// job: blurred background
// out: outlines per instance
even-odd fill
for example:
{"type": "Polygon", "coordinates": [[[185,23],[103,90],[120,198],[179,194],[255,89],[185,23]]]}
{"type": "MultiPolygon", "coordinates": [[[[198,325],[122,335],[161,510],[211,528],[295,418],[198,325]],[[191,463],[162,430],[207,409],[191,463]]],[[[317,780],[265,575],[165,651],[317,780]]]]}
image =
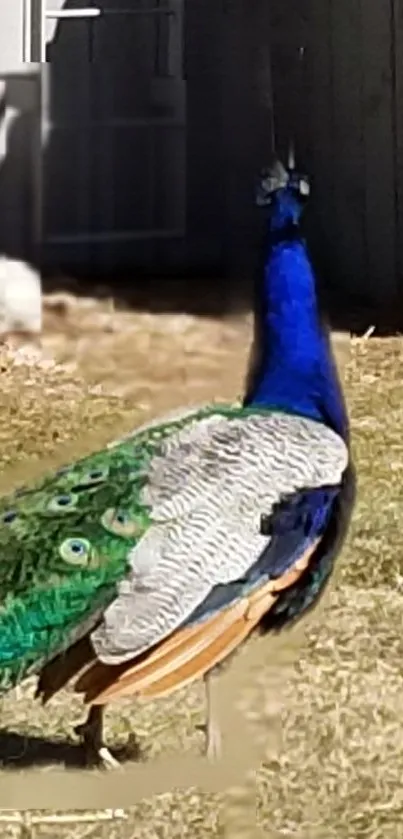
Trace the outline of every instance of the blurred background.
{"type": "Polygon", "coordinates": [[[224,313],[249,307],[251,276],[256,267],[262,220],[253,200],[254,178],[274,149],[285,155],[290,137],[295,137],[298,165],[305,167],[313,178],[313,198],[307,218],[307,235],[337,326],[350,329],[368,323],[369,311],[375,312],[378,328],[399,325],[402,280],[403,116],[402,10],[397,0],[362,5],[358,0],[286,0],[102,0],[2,0],[0,15],[0,72],[2,103],[0,130],[0,250],[11,256],[30,260],[43,270],[45,291],[70,289],[79,294],[110,295],[133,308],[224,313]]]}

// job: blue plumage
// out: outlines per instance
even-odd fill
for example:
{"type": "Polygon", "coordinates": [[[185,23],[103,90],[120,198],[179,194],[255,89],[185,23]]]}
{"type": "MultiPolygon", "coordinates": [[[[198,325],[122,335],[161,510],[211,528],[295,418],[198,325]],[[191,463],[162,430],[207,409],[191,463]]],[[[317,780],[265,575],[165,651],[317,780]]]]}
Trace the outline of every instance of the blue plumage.
{"type": "Polygon", "coordinates": [[[292,182],[277,191],[272,198],[268,221],[268,242],[263,281],[260,289],[259,328],[261,337],[260,364],[253,387],[244,403],[252,406],[269,405],[323,422],[331,427],[345,439],[349,430],[345,404],[333,358],[327,332],[321,322],[318,310],[315,280],[311,264],[299,225],[304,200],[292,182]]]}
{"type": "Polygon", "coordinates": [[[335,560],[342,546],[347,534],[356,497],[356,480],[354,466],[350,463],[344,475],[340,486],[328,505],[323,505],[318,513],[327,517],[327,522],[321,533],[322,537],[308,567],[296,585],[283,592],[271,612],[262,620],[261,630],[281,629],[284,625],[289,624],[300,618],[315,605],[323,594],[331,577],[335,560]]]}
{"type": "MultiPolygon", "coordinates": [[[[305,202],[304,197],[309,191],[300,187],[307,184],[293,173],[286,176],[281,172],[282,183],[278,189],[272,171],[260,187],[258,203],[269,205],[267,250],[264,270],[263,293],[260,297],[257,328],[260,336],[260,362],[255,379],[247,395],[246,404],[266,404],[269,399],[280,407],[310,417],[331,427],[348,443],[349,425],[344,396],[341,389],[327,331],[320,318],[314,274],[300,226],[300,221],[305,202]]],[[[347,532],[355,499],[356,485],[354,468],[351,461],[340,486],[329,491],[302,491],[286,501],[283,514],[284,528],[272,523],[273,537],[266,560],[275,567],[280,556],[284,568],[293,554],[291,543],[301,544],[322,534],[322,540],[307,571],[294,587],[282,593],[274,608],[262,623],[263,628],[279,627],[301,615],[316,602],[318,595],[323,593],[332,571],[334,561],[347,532]],[[303,525],[296,512],[302,504],[306,517],[312,524],[310,534],[301,533],[303,525]]]]}
{"type": "MultiPolygon", "coordinates": [[[[259,292],[257,316],[258,351],[260,362],[243,404],[252,406],[270,404],[283,410],[309,417],[334,429],[349,444],[349,425],[345,402],[331,348],[328,332],[320,318],[314,274],[300,226],[301,215],[304,208],[307,182],[294,173],[286,174],[277,163],[258,189],[258,204],[269,206],[267,247],[263,280],[259,292]],[[280,171],[280,187],[276,180],[280,171]]],[[[355,500],[356,490],[355,470],[351,461],[338,487],[301,491],[286,499],[278,515],[274,511],[269,526],[272,537],[268,550],[258,563],[274,575],[283,573],[291,567],[296,555],[306,549],[318,536],[322,537],[308,568],[298,583],[282,593],[274,607],[262,622],[262,629],[280,628],[286,623],[302,616],[324,591],[331,574],[335,558],[346,536],[355,500]]]]}
{"type": "MultiPolygon", "coordinates": [[[[327,331],[319,316],[315,278],[300,226],[300,220],[305,202],[301,183],[306,186],[306,181],[291,173],[288,177],[280,169],[280,188],[277,183],[275,169],[259,186],[258,203],[268,205],[268,239],[263,272],[263,282],[259,281],[257,321],[260,363],[244,401],[245,408],[271,408],[307,417],[330,427],[347,442],[349,432],[347,411],[327,331]]],[[[334,557],[346,532],[355,496],[355,475],[351,465],[339,486],[303,489],[283,499],[264,520],[262,532],[271,537],[269,545],[244,578],[215,588],[184,624],[188,626],[203,620],[240,599],[269,580],[279,578],[292,568],[297,559],[327,533],[327,537],[315,552],[309,568],[296,584],[283,591],[262,627],[269,628],[300,618],[324,590],[332,571],[334,557]]]]}
{"type": "MultiPolygon", "coordinates": [[[[184,624],[191,625],[203,620],[245,596],[269,579],[278,579],[290,569],[301,554],[311,546],[324,533],[332,512],[334,502],[340,491],[339,486],[297,492],[277,505],[264,523],[264,535],[270,535],[270,543],[243,578],[223,586],[217,586],[184,624]]],[[[277,605],[277,609],[283,612],[280,601],[277,605]]]]}

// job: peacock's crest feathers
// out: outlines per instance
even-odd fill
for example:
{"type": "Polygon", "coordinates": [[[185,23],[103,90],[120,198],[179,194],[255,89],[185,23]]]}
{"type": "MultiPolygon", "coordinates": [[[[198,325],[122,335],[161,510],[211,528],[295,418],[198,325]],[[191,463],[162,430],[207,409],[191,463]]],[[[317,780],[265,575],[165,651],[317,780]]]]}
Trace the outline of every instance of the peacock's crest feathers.
{"type": "Polygon", "coordinates": [[[307,175],[290,169],[287,170],[279,160],[275,160],[271,166],[263,169],[260,176],[256,191],[256,202],[258,206],[265,207],[270,205],[276,193],[287,190],[297,196],[302,200],[306,200],[310,193],[310,183],[307,175]]]}

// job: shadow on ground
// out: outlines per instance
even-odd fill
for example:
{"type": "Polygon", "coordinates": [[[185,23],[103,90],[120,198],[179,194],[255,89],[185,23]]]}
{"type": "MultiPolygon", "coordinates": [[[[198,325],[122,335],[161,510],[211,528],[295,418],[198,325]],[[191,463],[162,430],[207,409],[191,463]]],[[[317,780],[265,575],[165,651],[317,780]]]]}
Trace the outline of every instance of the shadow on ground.
{"type": "MultiPolygon", "coordinates": [[[[34,768],[57,766],[68,768],[99,768],[95,762],[90,766],[86,759],[84,750],[80,743],[76,744],[68,740],[58,738],[53,740],[44,738],[40,736],[24,736],[16,732],[0,729],[0,768],[4,770],[20,770],[28,768],[34,768]]],[[[121,763],[141,760],[138,748],[134,742],[130,741],[127,746],[123,746],[111,750],[112,755],[121,763]]]]}

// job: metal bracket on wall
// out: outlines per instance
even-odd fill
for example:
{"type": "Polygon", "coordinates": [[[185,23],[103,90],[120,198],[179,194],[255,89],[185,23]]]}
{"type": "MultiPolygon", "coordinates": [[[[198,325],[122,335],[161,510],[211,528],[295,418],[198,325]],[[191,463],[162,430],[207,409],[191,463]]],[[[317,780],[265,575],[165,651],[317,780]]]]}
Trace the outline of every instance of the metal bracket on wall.
{"type": "Polygon", "coordinates": [[[144,9],[123,8],[111,9],[103,9],[99,7],[86,7],[73,9],[45,10],[45,0],[23,0],[24,38],[24,62],[38,62],[42,63],[46,61],[46,43],[45,28],[46,20],[89,20],[104,17],[147,15],[162,15],[175,17],[176,13],[173,8],[160,6],[144,9]]]}

